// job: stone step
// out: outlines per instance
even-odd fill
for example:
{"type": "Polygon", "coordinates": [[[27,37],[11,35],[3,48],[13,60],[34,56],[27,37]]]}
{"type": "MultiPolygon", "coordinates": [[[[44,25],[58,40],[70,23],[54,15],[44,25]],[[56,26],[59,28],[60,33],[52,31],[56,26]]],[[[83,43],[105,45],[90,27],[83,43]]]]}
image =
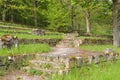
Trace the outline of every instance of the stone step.
{"type": "Polygon", "coordinates": [[[37,54],[36,59],[37,60],[45,61],[52,62],[63,62],[65,60],[66,56],[53,55],[47,54],[37,54]]]}
{"type": "Polygon", "coordinates": [[[39,71],[42,71],[43,73],[52,74],[58,73],[61,74],[66,73],[70,70],[68,69],[48,69],[36,67],[31,67],[28,66],[24,67],[21,69],[27,72],[29,72],[31,68],[32,69],[39,71]]]}
{"type": "Polygon", "coordinates": [[[53,62],[47,61],[35,60],[31,60],[30,63],[31,66],[36,66],[42,68],[52,68],[56,69],[61,68],[65,66],[65,64],[60,62],[53,62]]]}

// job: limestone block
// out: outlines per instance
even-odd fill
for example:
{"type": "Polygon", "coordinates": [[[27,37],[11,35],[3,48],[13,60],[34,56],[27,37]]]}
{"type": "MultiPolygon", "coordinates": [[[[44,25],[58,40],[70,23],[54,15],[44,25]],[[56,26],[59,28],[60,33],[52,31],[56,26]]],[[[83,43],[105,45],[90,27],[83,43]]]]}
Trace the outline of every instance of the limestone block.
{"type": "Polygon", "coordinates": [[[113,54],[114,52],[115,51],[111,48],[106,48],[104,51],[105,54],[110,55],[108,54],[113,54]]]}
{"type": "Polygon", "coordinates": [[[117,60],[119,60],[120,58],[120,53],[117,54],[113,57],[117,60]]]}
{"type": "Polygon", "coordinates": [[[39,35],[39,36],[44,35],[45,35],[45,31],[41,29],[33,29],[32,32],[32,34],[39,35]]]}
{"type": "Polygon", "coordinates": [[[94,63],[99,63],[99,55],[94,55],[94,63]]]}
{"type": "Polygon", "coordinates": [[[83,63],[83,58],[81,57],[76,57],[77,61],[77,67],[81,67],[83,63]]]}
{"type": "Polygon", "coordinates": [[[93,60],[93,56],[89,55],[91,56],[88,56],[88,64],[91,64],[93,60]]]}
{"type": "Polygon", "coordinates": [[[68,69],[70,68],[70,58],[68,58],[66,59],[65,68],[68,69]]]}
{"type": "Polygon", "coordinates": [[[0,48],[4,47],[3,46],[3,43],[0,38],[0,48]]]}

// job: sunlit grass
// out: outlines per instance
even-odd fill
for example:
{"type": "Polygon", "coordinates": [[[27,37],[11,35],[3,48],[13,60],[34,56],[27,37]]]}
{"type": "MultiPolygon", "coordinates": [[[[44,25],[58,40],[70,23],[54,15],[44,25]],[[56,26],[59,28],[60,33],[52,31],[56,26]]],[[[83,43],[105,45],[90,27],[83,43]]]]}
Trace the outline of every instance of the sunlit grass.
{"type": "Polygon", "coordinates": [[[119,70],[120,66],[120,61],[115,61],[113,62],[109,62],[101,63],[96,65],[94,64],[86,66],[82,66],[81,68],[77,68],[73,69],[67,74],[61,75],[57,75],[57,74],[53,76],[52,76],[50,80],[119,80],[120,78],[119,73],[120,75],[120,68],[119,70]]]}
{"type": "Polygon", "coordinates": [[[79,38],[85,39],[89,39],[102,40],[108,40],[110,38],[104,37],[98,37],[86,36],[79,36],[79,38]]]}
{"type": "Polygon", "coordinates": [[[111,48],[116,52],[120,52],[120,47],[115,47],[112,45],[80,45],[80,49],[88,50],[93,51],[103,51],[107,48],[111,48]]]}
{"type": "Polygon", "coordinates": [[[27,45],[21,45],[17,48],[7,49],[6,48],[0,49],[0,56],[6,56],[11,55],[24,54],[31,54],[38,53],[49,52],[51,50],[50,46],[49,46],[46,44],[29,44],[27,45]]]}
{"type": "Polygon", "coordinates": [[[30,30],[21,30],[11,29],[7,28],[9,29],[5,29],[1,28],[0,31],[4,31],[5,33],[10,32],[28,32],[28,33],[32,31],[32,29],[30,30]]]}
{"type": "Polygon", "coordinates": [[[63,39],[63,35],[62,34],[58,35],[45,35],[41,36],[29,34],[25,34],[13,33],[4,33],[0,32],[0,35],[8,34],[12,34],[17,36],[18,38],[31,39],[63,39]]]}

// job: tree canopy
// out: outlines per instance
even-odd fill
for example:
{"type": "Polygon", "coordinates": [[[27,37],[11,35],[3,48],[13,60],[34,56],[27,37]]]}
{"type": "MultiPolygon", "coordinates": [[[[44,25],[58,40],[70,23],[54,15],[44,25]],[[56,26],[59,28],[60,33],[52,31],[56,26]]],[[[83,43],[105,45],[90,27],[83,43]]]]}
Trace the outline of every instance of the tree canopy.
{"type": "MultiPolygon", "coordinates": [[[[89,32],[93,34],[112,34],[112,20],[113,22],[112,13],[112,0],[1,0],[0,3],[0,19],[1,21],[18,23],[26,25],[30,25],[34,27],[43,28],[56,31],[60,31],[67,32],[76,30],[80,32],[89,32]]],[[[118,7],[119,8],[118,10],[120,11],[120,8],[118,7]]],[[[118,15],[120,15],[119,13],[118,15]]]]}

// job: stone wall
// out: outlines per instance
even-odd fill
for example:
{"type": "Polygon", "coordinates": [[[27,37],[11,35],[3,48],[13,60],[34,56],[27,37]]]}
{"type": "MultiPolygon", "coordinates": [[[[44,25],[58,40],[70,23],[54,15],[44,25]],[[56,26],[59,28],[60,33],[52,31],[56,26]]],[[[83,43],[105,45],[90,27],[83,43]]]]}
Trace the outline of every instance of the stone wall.
{"type": "Polygon", "coordinates": [[[112,38],[111,40],[109,39],[110,40],[105,39],[107,40],[101,39],[79,39],[83,42],[80,43],[85,44],[112,44],[113,42],[112,38]]]}
{"type": "Polygon", "coordinates": [[[20,55],[8,56],[0,56],[0,67],[2,67],[7,70],[8,69],[19,69],[23,66],[25,66],[29,64],[30,63],[26,63],[27,61],[28,60],[33,59],[35,56],[35,54],[24,54],[20,55]]]}

